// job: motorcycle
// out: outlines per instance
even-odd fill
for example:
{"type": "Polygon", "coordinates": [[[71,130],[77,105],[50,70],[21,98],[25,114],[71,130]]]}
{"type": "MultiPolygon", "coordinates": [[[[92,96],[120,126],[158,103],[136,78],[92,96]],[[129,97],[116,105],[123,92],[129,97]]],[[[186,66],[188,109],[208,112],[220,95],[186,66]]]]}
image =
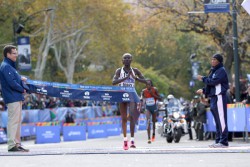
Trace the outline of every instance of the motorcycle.
{"type": "MultiPolygon", "coordinates": [[[[177,100],[178,99],[173,99],[173,102],[166,104],[165,111],[165,116],[163,116],[162,122],[160,130],[157,131],[162,134],[161,135],[161,136],[166,137],[166,141],[171,144],[173,140],[176,143],[178,143],[183,135],[185,134],[185,129],[184,131],[185,123],[185,115],[181,113],[181,108],[177,100]]],[[[164,109],[162,107],[160,111],[164,111],[164,109]]]]}

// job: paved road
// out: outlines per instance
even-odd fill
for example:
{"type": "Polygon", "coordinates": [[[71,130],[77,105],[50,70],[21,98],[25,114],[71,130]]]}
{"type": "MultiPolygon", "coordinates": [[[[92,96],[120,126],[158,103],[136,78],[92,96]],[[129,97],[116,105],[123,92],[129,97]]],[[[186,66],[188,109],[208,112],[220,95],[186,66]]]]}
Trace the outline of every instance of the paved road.
{"type": "Polygon", "coordinates": [[[6,149],[8,145],[4,144],[0,144],[0,161],[1,167],[23,166],[27,167],[58,166],[62,167],[65,166],[83,166],[100,167],[98,166],[107,167],[113,166],[122,167],[144,167],[151,166],[178,167],[183,166],[187,167],[204,166],[214,166],[218,167],[231,166],[235,166],[239,167],[243,166],[250,167],[250,144],[238,139],[231,142],[229,148],[208,148],[207,146],[214,141],[193,141],[188,140],[186,135],[181,139],[180,143],[166,143],[166,140],[158,135],[156,137],[156,141],[151,144],[147,144],[147,138],[146,131],[140,131],[136,133],[136,142],[137,148],[124,151],[122,148],[122,136],[112,137],[104,139],[91,139],[84,141],[55,143],[51,144],[34,144],[34,140],[26,141],[22,143],[31,150],[29,153],[8,153],[6,149]]]}

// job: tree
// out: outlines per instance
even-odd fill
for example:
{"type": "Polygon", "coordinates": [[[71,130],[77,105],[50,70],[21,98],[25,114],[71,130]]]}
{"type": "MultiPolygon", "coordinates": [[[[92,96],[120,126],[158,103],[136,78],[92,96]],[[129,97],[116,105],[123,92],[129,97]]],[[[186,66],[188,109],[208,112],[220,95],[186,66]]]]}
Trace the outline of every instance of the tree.
{"type": "MultiPolygon", "coordinates": [[[[232,30],[232,18],[230,14],[212,14],[214,13],[206,14],[196,14],[198,15],[189,14],[187,13],[194,10],[199,11],[203,11],[203,1],[199,0],[188,0],[184,1],[166,0],[139,0],[140,4],[144,7],[151,12],[151,16],[161,18],[162,21],[167,22],[175,26],[176,30],[183,32],[194,32],[198,34],[203,34],[212,37],[213,41],[221,48],[218,50],[214,49],[214,52],[222,52],[227,57],[224,64],[229,74],[231,73],[233,58],[232,30]]],[[[250,27],[249,22],[249,17],[247,17],[246,12],[242,10],[240,10],[241,18],[238,22],[239,38],[240,62],[242,63],[249,62],[248,54],[249,34],[250,27]]],[[[241,4],[242,0],[237,4],[241,4]]]]}

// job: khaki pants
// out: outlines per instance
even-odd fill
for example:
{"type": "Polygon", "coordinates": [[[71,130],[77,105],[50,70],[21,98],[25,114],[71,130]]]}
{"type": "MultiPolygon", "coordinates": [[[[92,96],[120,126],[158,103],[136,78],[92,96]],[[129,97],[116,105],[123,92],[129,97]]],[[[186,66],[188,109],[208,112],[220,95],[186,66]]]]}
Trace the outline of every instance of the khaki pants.
{"type": "Polygon", "coordinates": [[[22,101],[17,102],[9,103],[7,104],[8,112],[8,123],[7,127],[8,145],[8,150],[12,148],[17,145],[21,145],[21,125],[22,107],[22,101]]]}

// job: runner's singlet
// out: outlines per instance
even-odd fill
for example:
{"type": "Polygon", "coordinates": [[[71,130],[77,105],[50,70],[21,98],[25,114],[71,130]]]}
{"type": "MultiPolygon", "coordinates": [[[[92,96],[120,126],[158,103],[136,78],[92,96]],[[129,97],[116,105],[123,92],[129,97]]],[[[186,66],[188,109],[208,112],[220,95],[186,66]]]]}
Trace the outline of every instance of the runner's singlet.
{"type": "MultiPolygon", "coordinates": [[[[158,99],[155,99],[150,93],[147,88],[143,90],[144,98],[145,98],[146,108],[151,114],[155,114],[153,113],[157,111],[156,101],[158,99]]],[[[152,93],[156,94],[156,91],[154,87],[151,87],[152,91],[152,93]]]]}
{"type": "MultiPolygon", "coordinates": [[[[119,86],[134,87],[135,87],[135,80],[131,75],[129,78],[118,84],[119,86]]],[[[123,67],[122,66],[119,79],[121,79],[127,77],[128,74],[124,71],[123,67]]],[[[131,68],[132,69],[132,73],[134,74],[135,77],[135,74],[133,70],[133,68],[131,68]]]]}
{"type": "MultiPolygon", "coordinates": [[[[144,89],[144,94],[143,92],[146,101],[145,101],[147,106],[152,106],[156,104],[156,99],[152,96],[148,90],[149,89],[144,89]]],[[[152,91],[152,93],[156,94],[156,92],[154,88],[155,87],[151,87],[152,91]]]]}

